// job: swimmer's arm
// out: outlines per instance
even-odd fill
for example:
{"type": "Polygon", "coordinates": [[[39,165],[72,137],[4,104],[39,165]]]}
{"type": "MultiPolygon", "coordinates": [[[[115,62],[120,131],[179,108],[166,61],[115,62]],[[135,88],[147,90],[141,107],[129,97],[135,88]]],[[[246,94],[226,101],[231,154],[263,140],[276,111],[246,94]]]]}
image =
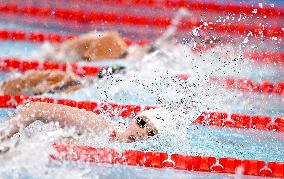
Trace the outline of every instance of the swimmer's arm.
{"type": "Polygon", "coordinates": [[[39,120],[45,123],[52,122],[58,122],[60,126],[64,127],[67,126],[76,126],[79,131],[90,130],[90,131],[109,130],[109,131],[113,130],[113,126],[96,114],[90,111],[80,110],[80,109],[67,106],[59,104],[46,103],[40,102],[34,102],[27,105],[18,111],[16,115],[10,120],[10,124],[8,129],[6,130],[4,135],[7,137],[10,137],[19,131],[20,128],[24,128],[32,123],[37,120],[39,120]]]}

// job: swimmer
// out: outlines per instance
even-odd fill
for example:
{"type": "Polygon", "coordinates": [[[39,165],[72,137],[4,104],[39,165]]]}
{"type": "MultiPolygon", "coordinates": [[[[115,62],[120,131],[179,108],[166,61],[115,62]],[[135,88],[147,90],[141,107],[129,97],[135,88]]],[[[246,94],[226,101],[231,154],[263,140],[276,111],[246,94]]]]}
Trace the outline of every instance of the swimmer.
{"type": "Polygon", "coordinates": [[[91,131],[100,134],[105,134],[109,135],[111,140],[128,143],[137,141],[144,140],[157,134],[165,132],[170,129],[174,122],[170,113],[165,109],[160,107],[160,108],[151,109],[141,112],[137,116],[133,118],[130,124],[127,129],[123,132],[116,132],[115,127],[100,116],[90,111],[80,109],[59,104],[55,104],[40,102],[31,102],[18,111],[15,116],[10,119],[6,128],[1,130],[0,131],[0,136],[3,139],[7,139],[11,137],[18,132],[22,128],[26,127],[37,120],[39,120],[45,123],[54,122],[58,122],[61,127],[69,127],[74,126],[79,133],[91,131]]]}
{"type": "MultiPolygon", "coordinates": [[[[38,95],[46,93],[68,93],[76,91],[82,88],[84,85],[83,79],[71,73],[58,70],[36,70],[32,71],[27,71],[22,75],[18,77],[5,80],[0,84],[0,89],[3,94],[12,95],[12,96],[19,95],[38,95]]],[[[89,82],[92,82],[92,80],[96,80],[99,78],[103,78],[104,76],[117,73],[125,67],[115,65],[105,69],[97,76],[88,78],[89,82]]]]}
{"type": "Polygon", "coordinates": [[[131,58],[137,58],[144,53],[141,47],[128,47],[126,43],[120,35],[116,32],[112,31],[101,32],[95,31],[94,31],[81,35],[73,39],[65,41],[63,43],[51,46],[49,44],[45,44],[42,48],[42,54],[45,59],[53,60],[74,61],[82,60],[85,61],[94,61],[111,60],[131,58]]]}
{"type": "Polygon", "coordinates": [[[177,28],[183,17],[193,16],[188,10],[184,8],[180,8],[172,19],[171,24],[162,35],[151,44],[143,46],[144,47],[132,46],[128,47],[126,43],[123,39],[118,32],[112,31],[100,32],[96,31],[92,31],[88,33],[79,36],[73,39],[69,40],[57,45],[52,46],[48,45],[43,46],[42,53],[45,59],[70,61],[71,60],[76,61],[80,60],[89,61],[112,60],[119,59],[130,59],[141,60],[145,55],[153,52],[160,48],[164,44],[173,38],[177,30],[177,28]]]}
{"type": "Polygon", "coordinates": [[[66,93],[74,91],[82,87],[79,78],[79,77],[69,73],[58,70],[47,70],[45,71],[29,71],[19,77],[6,80],[1,85],[1,90],[3,94],[14,95],[39,95],[45,93],[66,92],[66,93]]]}

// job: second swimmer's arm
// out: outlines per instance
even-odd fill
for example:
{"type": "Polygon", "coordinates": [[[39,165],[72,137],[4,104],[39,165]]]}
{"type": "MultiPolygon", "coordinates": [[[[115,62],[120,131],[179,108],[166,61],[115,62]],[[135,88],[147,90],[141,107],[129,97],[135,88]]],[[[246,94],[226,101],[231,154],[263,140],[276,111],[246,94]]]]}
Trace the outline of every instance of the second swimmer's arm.
{"type": "Polygon", "coordinates": [[[87,130],[95,131],[104,130],[111,130],[114,128],[107,121],[101,118],[101,117],[90,111],[80,110],[80,109],[58,104],[45,103],[41,102],[33,102],[24,107],[18,111],[16,115],[10,120],[10,124],[8,129],[6,130],[4,135],[7,137],[10,137],[19,131],[19,129],[27,126],[37,120],[47,123],[52,121],[57,122],[63,127],[66,126],[76,126],[80,131],[87,130]]]}

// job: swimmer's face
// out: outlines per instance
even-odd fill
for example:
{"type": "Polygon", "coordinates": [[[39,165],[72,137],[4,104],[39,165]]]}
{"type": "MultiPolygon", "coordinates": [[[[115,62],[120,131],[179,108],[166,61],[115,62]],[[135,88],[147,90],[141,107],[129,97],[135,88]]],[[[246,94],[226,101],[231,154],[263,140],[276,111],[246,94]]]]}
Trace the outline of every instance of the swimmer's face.
{"type": "Polygon", "coordinates": [[[126,131],[118,135],[117,139],[122,142],[124,142],[128,143],[146,139],[147,138],[156,135],[158,132],[156,128],[152,122],[145,116],[139,116],[137,117],[136,117],[132,120],[130,125],[129,126],[126,130],[126,131]]]}

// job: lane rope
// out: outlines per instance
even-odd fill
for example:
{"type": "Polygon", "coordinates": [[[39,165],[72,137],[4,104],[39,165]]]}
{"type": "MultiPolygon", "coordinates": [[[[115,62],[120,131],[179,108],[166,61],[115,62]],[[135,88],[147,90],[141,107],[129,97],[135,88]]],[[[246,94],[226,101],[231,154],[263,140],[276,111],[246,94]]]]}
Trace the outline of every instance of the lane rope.
{"type": "MultiPolygon", "coordinates": [[[[167,28],[171,23],[171,18],[153,17],[140,16],[128,15],[121,15],[113,13],[98,12],[94,11],[88,13],[82,10],[76,9],[78,10],[62,8],[40,7],[31,6],[25,7],[20,7],[16,4],[2,4],[0,7],[0,13],[16,15],[36,17],[54,20],[55,19],[66,21],[76,22],[80,23],[76,25],[91,23],[107,23],[144,26],[151,26],[161,28],[167,28]]],[[[182,21],[178,27],[179,30],[190,30],[194,28],[198,28],[199,30],[212,32],[213,31],[223,33],[236,34],[241,35],[239,34],[245,35],[249,34],[256,37],[268,37],[272,38],[279,37],[284,37],[284,33],[282,27],[276,27],[252,25],[242,24],[234,25],[234,23],[224,23],[202,22],[196,22],[190,19],[182,21]]]]}
{"type": "Polygon", "coordinates": [[[69,160],[81,162],[94,163],[119,164],[133,166],[137,166],[155,168],[170,168],[178,170],[219,173],[236,174],[238,168],[242,167],[244,176],[245,175],[277,177],[284,178],[284,162],[277,162],[273,161],[267,162],[260,160],[239,159],[233,158],[218,158],[210,156],[190,156],[183,154],[168,154],[164,152],[159,152],[131,150],[125,150],[121,152],[115,149],[107,148],[98,148],[83,146],[77,146],[58,144],[52,144],[57,153],[50,155],[51,159],[62,161],[63,160],[69,160]]]}
{"type": "MultiPolygon", "coordinates": [[[[162,7],[168,10],[176,10],[180,8],[186,8],[193,11],[201,11],[205,12],[209,11],[209,13],[215,12],[216,13],[221,13],[219,12],[234,14],[241,14],[250,15],[253,17],[258,18],[263,15],[266,18],[279,18],[284,17],[284,9],[280,7],[275,7],[274,4],[267,5],[257,4],[252,5],[243,3],[239,4],[223,4],[211,2],[203,2],[183,0],[168,0],[164,1],[154,0],[99,0],[101,1],[93,0],[69,0],[68,3],[72,5],[77,4],[75,5],[82,4],[93,5],[98,3],[102,5],[109,5],[113,6],[113,5],[121,7],[130,6],[135,6],[132,8],[142,7],[153,8],[153,9],[162,7]]],[[[55,2],[51,2],[47,0],[43,0],[42,3],[43,4],[55,5],[57,7],[61,7],[61,5],[66,6],[66,1],[62,0],[59,0],[55,2]]],[[[32,1],[24,2],[17,0],[13,2],[17,4],[21,4],[25,3],[27,6],[32,5],[32,1]]]]}
{"type": "Polygon", "coordinates": [[[89,76],[89,77],[97,75],[101,72],[104,68],[100,66],[94,66],[78,65],[75,63],[68,63],[49,61],[42,61],[26,60],[22,60],[14,58],[7,58],[5,59],[0,59],[0,71],[7,73],[16,70],[20,72],[24,72],[32,70],[55,70],[70,71],[75,74],[79,76],[89,76]]]}
{"type": "MultiPolygon", "coordinates": [[[[104,0],[99,2],[102,3],[114,5],[126,5],[135,6],[139,7],[144,6],[152,8],[159,8],[163,7],[167,9],[174,10],[185,7],[186,8],[190,10],[203,11],[219,12],[223,12],[239,14],[248,14],[255,15],[255,14],[254,13],[255,9],[257,9],[257,17],[260,16],[267,16],[267,18],[284,17],[284,9],[280,8],[265,6],[261,8],[262,7],[252,7],[251,5],[242,3],[241,5],[233,4],[220,4],[212,2],[200,2],[184,0],[168,0],[164,1],[150,0],[143,1],[139,0],[104,0]]],[[[93,4],[98,2],[95,0],[71,0],[71,3],[80,3],[85,2],[83,3],[93,4]]]]}
{"type": "MultiPolygon", "coordinates": [[[[6,29],[0,28],[0,40],[5,41],[20,41],[32,43],[42,43],[46,41],[52,43],[58,43],[62,42],[66,40],[70,40],[76,38],[76,35],[72,34],[65,35],[58,33],[54,33],[56,32],[49,33],[37,31],[28,32],[21,29],[6,29]]],[[[128,46],[135,44],[142,46],[146,44],[151,43],[147,40],[143,40],[143,39],[136,42],[135,42],[128,38],[124,38],[124,40],[128,46]]]]}
{"type": "MultiPolygon", "coordinates": [[[[4,59],[0,59],[0,71],[7,73],[16,70],[20,72],[25,72],[31,70],[55,70],[70,71],[79,76],[84,77],[84,76],[91,77],[99,74],[104,68],[99,66],[78,65],[75,63],[70,63],[72,64],[58,62],[48,61],[43,61],[25,60],[14,58],[8,58],[4,59]]],[[[254,81],[249,79],[245,79],[229,77],[221,77],[211,76],[209,80],[210,83],[214,83],[216,84],[223,85],[226,90],[236,90],[244,92],[244,93],[253,92],[261,94],[271,94],[280,95],[280,96],[284,95],[284,82],[280,81],[273,83],[269,81],[264,81],[260,83],[254,81]]],[[[190,78],[190,74],[178,74],[174,76],[181,80],[186,80],[190,78]]]]}
{"type": "MultiPolygon", "coordinates": [[[[82,101],[76,101],[68,99],[56,99],[44,97],[17,96],[4,95],[0,95],[0,108],[15,108],[21,105],[25,104],[29,102],[45,102],[65,105],[82,109],[93,112],[97,114],[106,114],[112,116],[117,116],[125,118],[133,118],[140,112],[148,109],[155,108],[155,106],[145,106],[130,104],[120,104],[109,102],[82,101]]],[[[192,122],[196,125],[205,125],[220,127],[225,127],[245,129],[265,130],[270,131],[280,132],[284,132],[284,117],[277,117],[273,119],[268,116],[257,115],[237,114],[238,113],[229,114],[225,112],[204,112],[192,122]]]]}
{"type": "Polygon", "coordinates": [[[209,82],[211,83],[215,83],[224,86],[224,88],[230,91],[232,90],[236,90],[241,91],[245,93],[253,92],[262,94],[274,94],[282,96],[284,95],[284,81],[279,81],[275,83],[273,83],[267,80],[262,82],[256,82],[250,79],[237,78],[229,77],[222,77],[210,76],[209,82]]]}

